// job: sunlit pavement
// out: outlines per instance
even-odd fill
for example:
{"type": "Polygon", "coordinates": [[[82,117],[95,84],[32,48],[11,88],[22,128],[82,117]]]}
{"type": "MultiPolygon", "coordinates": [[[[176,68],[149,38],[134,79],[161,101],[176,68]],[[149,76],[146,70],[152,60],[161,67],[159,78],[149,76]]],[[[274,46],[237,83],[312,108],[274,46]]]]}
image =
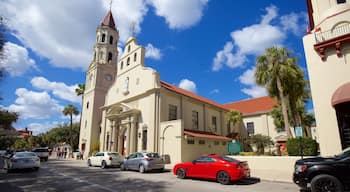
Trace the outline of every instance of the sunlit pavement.
{"type": "Polygon", "coordinates": [[[26,192],[59,191],[74,191],[78,192],[105,191],[110,192],[153,191],[157,192],[166,191],[173,192],[177,191],[208,192],[218,191],[257,192],[267,192],[300,191],[294,183],[285,183],[261,181],[257,179],[253,179],[246,182],[234,183],[231,185],[222,185],[213,181],[185,179],[184,180],[178,179],[168,170],[161,173],[155,172],[141,174],[137,172],[131,171],[122,172],[117,168],[102,169],[98,167],[88,167],[85,160],[61,160],[51,159],[47,162],[42,162],[40,170],[37,172],[31,170],[21,171],[17,171],[13,173],[7,173],[3,170],[0,171],[0,191],[9,192],[17,192],[22,191],[26,192]]]}

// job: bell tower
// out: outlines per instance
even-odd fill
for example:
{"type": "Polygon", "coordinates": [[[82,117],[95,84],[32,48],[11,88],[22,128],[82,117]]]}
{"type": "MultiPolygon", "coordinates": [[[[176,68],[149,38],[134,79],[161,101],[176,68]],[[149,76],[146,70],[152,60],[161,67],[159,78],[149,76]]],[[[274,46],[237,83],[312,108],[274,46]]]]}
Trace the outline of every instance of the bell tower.
{"type": "Polygon", "coordinates": [[[117,73],[117,69],[118,51],[117,46],[119,38],[119,32],[116,28],[115,22],[111,11],[110,9],[96,30],[96,39],[93,51],[93,56],[90,64],[86,72],[86,80],[85,89],[82,106],[82,112],[80,132],[79,143],[79,149],[84,152],[84,157],[88,157],[90,150],[99,150],[100,124],[101,126],[102,112],[100,108],[105,105],[105,97],[108,90],[113,83],[117,73]]]}

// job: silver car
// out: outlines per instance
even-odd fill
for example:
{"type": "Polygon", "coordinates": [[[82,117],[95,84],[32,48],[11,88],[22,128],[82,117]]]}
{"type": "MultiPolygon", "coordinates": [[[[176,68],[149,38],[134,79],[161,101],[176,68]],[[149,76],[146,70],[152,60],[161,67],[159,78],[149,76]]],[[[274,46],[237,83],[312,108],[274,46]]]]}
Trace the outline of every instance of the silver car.
{"type": "Polygon", "coordinates": [[[121,165],[121,170],[137,170],[141,173],[152,170],[158,170],[163,171],[164,169],[165,164],[162,158],[156,153],[137,152],[131,154],[127,157],[126,157],[121,165]]]}
{"type": "Polygon", "coordinates": [[[7,156],[4,160],[4,169],[6,169],[8,173],[15,169],[24,169],[31,168],[37,171],[40,167],[40,158],[33,152],[17,152],[12,155],[7,156]]]}

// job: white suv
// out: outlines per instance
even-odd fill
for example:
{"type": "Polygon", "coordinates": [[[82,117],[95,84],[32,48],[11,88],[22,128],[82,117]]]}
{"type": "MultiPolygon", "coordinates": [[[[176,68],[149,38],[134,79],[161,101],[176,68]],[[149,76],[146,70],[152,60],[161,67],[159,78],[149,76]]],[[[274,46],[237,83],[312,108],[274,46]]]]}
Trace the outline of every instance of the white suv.
{"type": "Polygon", "coordinates": [[[87,162],[88,166],[101,166],[102,170],[103,169],[107,167],[118,166],[120,166],[120,165],[124,158],[118,153],[116,152],[97,152],[92,156],[88,158],[87,162]]]}
{"type": "Polygon", "coordinates": [[[31,151],[33,152],[41,159],[39,160],[48,161],[48,159],[49,153],[48,148],[36,148],[31,151]]]}

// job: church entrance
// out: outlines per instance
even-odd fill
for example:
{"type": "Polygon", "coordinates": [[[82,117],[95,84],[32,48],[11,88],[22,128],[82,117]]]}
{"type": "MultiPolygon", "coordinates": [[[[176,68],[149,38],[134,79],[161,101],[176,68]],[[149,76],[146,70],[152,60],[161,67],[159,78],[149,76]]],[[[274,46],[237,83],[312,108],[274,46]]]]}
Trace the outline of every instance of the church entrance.
{"type": "Polygon", "coordinates": [[[340,136],[342,147],[342,149],[344,149],[348,147],[350,147],[350,102],[344,102],[346,103],[341,103],[334,106],[334,109],[335,107],[337,117],[338,125],[340,136]]]}

